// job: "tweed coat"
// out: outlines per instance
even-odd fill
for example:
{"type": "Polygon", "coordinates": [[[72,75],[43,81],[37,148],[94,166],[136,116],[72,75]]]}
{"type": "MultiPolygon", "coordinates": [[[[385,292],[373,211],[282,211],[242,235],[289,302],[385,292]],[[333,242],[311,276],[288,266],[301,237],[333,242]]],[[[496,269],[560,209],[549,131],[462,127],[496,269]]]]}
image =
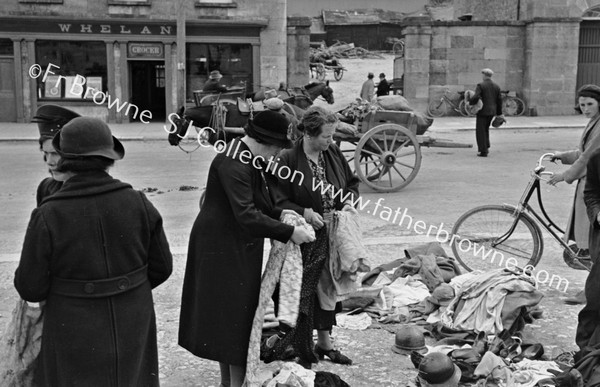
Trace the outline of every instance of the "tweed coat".
{"type": "Polygon", "coordinates": [[[253,161],[240,156],[250,149],[238,138],[229,143],[226,151],[216,156],[210,165],[204,201],[191,231],[182,295],[179,331],[179,344],[197,356],[233,365],[245,365],[253,319],[258,303],[261,279],[264,238],[272,238],[286,243],[292,236],[295,227],[279,222],[282,210],[275,207],[260,169],[253,166],[253,161]]]}
{"type": "Polygon", "coordinates": [[[158,386],[158,361],[155,316],[151,289],[164,282],[172,272],[172,258],[162,226],[161,216],[144,195],[102,171],[76,174],[62,185],[61,190],[44,199],[39,207],[33,211],[26,234],[20,261],[15,274],[14,284],[21,297],[30,302],[45,301],[43,335],[40,357],[40,386],[78,386],[158,386]],[[57,294],[57,283],[64,280],[93,281],[123,276],[147,264],[147,275],[138,286],[123,285],[121,293],[93,298],[82,290],[57,294]]]}
{"type": "Polygon", "coordinates": [[[588,248],[589,240],[589,230],[590,224],[586,213],[586,209],[584,201],[584,191],[586,180],[586,168],[591,155],[600,149],[600,114],[590,120],[583,132],[578,149],[563,153],[561,158],[561,162],[571,166],[563,174],[565,182],[571,183],[577,180],[576,189],[571,212],[564,237],[565,241],[574,240],[579,248],[588,248]]]}

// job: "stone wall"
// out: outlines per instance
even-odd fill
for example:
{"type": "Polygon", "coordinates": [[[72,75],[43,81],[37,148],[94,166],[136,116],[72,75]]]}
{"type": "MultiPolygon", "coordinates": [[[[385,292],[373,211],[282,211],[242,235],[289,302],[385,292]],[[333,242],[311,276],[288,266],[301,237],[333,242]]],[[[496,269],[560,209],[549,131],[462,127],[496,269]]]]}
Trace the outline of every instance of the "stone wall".
{"type": "MultiPolygon", "coordinates": [[[[523,24],[511,23],[452,22],[438,22],[431,25],[431,34],[430,59],[428,68],[429,74],[429,100],[438,99],[448,88],[450,93],[457,97],[457,91],[474,90],[477,83],[482,80],[481,69],[490,68],[494,70],[494,81],[500,85],[502,89],[508,89],[522,95],[522,89],[525,61],[523,45],[525,31],[523,24]]],[[[410,54],[407,48],[407,59],[410,54]]]]}
{"type": "Polygon", "coordinates": [[[454,3],[455,19],[465,14],[473,14],[472,20],[501,21],[514,21],[518,20],[519,12],[518,8],[519,2],[515,0],[456,0],[454,3]]]}
{"type": "Polygon", "coordinates": [[[309,54],[310,32],[311,20],[307,17],[288,17],[287,22],[287,85],[292,86],[309,84],[310,73],[309,75],[309,54]]]}

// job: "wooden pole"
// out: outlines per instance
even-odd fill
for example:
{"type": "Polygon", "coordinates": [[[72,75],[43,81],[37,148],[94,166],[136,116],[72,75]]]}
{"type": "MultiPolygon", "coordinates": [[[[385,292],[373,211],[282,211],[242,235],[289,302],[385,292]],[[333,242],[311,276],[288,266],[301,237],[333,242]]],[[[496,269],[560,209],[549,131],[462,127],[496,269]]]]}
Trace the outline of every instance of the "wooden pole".
{"type": "Polygon", "coordinates": [[[177,106],[185,106],[186,100],[186,73],[185,66],[186,62],[185,58],[186,52],[186,43],[185,30],[186,26],[185,13],[185,8],[186,0],[178,0],[177,13],[177,35],[176,39],[177,49],[177,79],[176,84],[177,106]]]}

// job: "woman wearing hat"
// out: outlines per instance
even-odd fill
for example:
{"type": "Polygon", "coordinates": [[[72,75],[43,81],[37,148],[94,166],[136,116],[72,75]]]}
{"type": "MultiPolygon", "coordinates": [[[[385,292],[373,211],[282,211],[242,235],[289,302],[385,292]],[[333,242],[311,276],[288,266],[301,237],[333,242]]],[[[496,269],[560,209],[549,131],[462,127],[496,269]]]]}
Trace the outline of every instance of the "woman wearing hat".
{"type": "Polygon", "coordinates": [[[279,196],[278,205],[301,214],[316,231],[316,242],[301,246],[303,258],[303,273],[301,290],[300,313],[296,328],[278,343],[275,352],[282,356],[287,344],[291,343],[300,359],[300,363],[306,367],[318,361],[316,355],[322,360],[326,355],[331,361],[341,364],[352,364],[351,360],[333,347],[329,333],[335,323],[335,314],[341,307],[331,296],[316,290],[320,281],[328,282],[326,273],[328,269],[329,243],[327,224],[335,210],[356,211],[351,204],[351,196],[358,197],[359,180],[351,170],[342,152],[333,142],[332,136],[338,123],[337,115],[320,107],[313,106],[306,111],[298,128],[303,134],[292,149],[284,150],[280,155],[279,165],[301,172],[305,178],[299,187],[298,182],[281,179],[278,185],[279,196]],[[324,194],[319,190],[314,190],[313,185],[321,180],[326,188],[328,183],[343,193],[334,198],[330,189],[324,194]],[[313,329],[317,330],[318,336],[317,343],[313,346],[313,329]],[[321,308],[324,304],[336,306],[328,310],[321,308]],[[342,197],[346,198],[346,202],[340,201],[342,197]]]}
{"type": "MultiPolygon", "coordinates": [[[[594,152],[600,149],[600,112],[599,108],[600,98],[600,87],[593,85],[585,85],[578,89],[576,110],[583,113],[589,120],[580,140],[578,149],[554,153],[554,158],[570,166],[566,171],[554,175],[548,182],[551,186],[563,181],[570,184],[576,181],[577,185],[573,205],[564,238],[565,241],[574,240],[582,255],[586,255],[589,248],[589,235],[590,223],[587,216],[585,204],[583,198],[583,191],[585,186],[586,168],[589,159],[594,152]]],[[[573,299],[566,300],[571,303],[585,303],[585,296],[582,291],[573,299]]]]}
{"type": "Polygon", "coordinates": [[[241,386],[244,379],[251,327],[258,301],[260,288],[264,238],[271,238],[283,242],[293,241],[298,244],[311,241],[311,236],[301,228],[285,224],[279,221],[283,211],[275,206],[263,172],[266,160],[275,155],[283,148],[292,145],[287,136],[289,123],[282,114],[271,111],[262,111],[245,126],[245,137],[233,139],[213,160],[209,170],[204,200],[191,232],[183,288],[179,332],[179,344],[198,357],[218,361],[221,367],[221,386],[241,386]]]}
{"type": "Polygon", "coordinates": [[[112,178],[106,170],[125,155],[123,147],[103,121],[94,118],[78,117],[69,122],[53,139],[53,145],[61,157],[56,170],[65,176],[61,190],[44,199],[39,207],[33,211],[27,230],[20,261],[15,274],[14,284],[21,297],[30,302],[46,301],[39,364],[40,386],[159,386],[155,315],[151,290],[165,281],[172,272],[172,258],[163,229],[161,215],[141,192],[133,190],[131,186],[112,178]]]}
{"type": "Polygon", "coordinates": [[[219,93],[227,91],[227,87],[220,83],[222,76],[218,69],[210,72],[209,79],[205,83],[202,90],[206,92],[212,92],[219,93]]]}
{"type": "Polygon", "coordinates": [[[39,184],[36,194],[36,202],[38,207],[44,198],[58,191],[62,185],[63,174],[55,170],[60,157],[52,145],[52,140],[55,134],[66,124],[74,118],[79,117],[79,114],[57,105],[44,105],[38,109],[32,121],[37,123],[40,136],[39,141],[40,149],[43,153],[44,160],[52,176],[45,179],[39,184]]]}

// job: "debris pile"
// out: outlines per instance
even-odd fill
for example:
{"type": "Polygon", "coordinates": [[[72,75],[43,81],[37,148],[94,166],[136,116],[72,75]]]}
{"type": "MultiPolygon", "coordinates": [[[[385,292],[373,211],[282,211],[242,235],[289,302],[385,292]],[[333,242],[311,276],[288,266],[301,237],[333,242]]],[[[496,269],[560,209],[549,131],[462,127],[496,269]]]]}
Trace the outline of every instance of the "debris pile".
{"type": "Polygon", "coordinates": [[[383,56],[360,47],[355,47],[354,43],[348,43],[336,41],[336,43],[328,47],[323,43],[320,48],[310,48],[310,62],[325,62],[325,60],[336,58],[359,58],[363,59],[370,58],[378,58],[382,60],[383,56]]]}

